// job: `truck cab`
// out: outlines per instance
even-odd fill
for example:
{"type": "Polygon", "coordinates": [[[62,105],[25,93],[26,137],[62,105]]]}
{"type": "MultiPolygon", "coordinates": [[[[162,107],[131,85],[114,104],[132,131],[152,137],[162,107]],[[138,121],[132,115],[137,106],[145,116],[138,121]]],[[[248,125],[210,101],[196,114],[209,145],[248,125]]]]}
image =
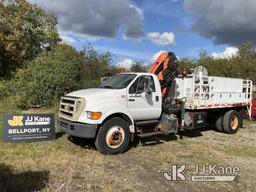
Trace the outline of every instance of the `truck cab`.
{"type": "Polygon", "coordinates": [[[135,132],[135,122],[142,121],[156,120],[160,118],[162,113],[162,99],[160,83],[156,75],[149,73],[120,73],[111,77],[102,83],[99,88],[81,90],[70,93],[63,97],[61,99],[59,115],[59,124],[61,129],[72,136],[86,138],[96,138],[96,146],[102,153],[114,153],[122,151],[126,148],[127,143],[131,140],[132,136],[135,132]],[[103,132],[103,138],[99,137],[99,132],[103,132]]]}

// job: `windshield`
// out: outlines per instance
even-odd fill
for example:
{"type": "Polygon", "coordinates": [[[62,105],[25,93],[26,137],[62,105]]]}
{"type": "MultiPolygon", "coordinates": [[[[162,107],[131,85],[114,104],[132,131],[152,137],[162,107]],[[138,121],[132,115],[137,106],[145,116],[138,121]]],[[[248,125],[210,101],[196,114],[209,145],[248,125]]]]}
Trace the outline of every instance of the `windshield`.
{"type": "Polygon", "coordinates": [[[118,89],[121,89],[127,87],[136,76],[135,74],[117,74],[113,76],[108,78],[108,79],[101,83],[100,88],[118,89]]]}

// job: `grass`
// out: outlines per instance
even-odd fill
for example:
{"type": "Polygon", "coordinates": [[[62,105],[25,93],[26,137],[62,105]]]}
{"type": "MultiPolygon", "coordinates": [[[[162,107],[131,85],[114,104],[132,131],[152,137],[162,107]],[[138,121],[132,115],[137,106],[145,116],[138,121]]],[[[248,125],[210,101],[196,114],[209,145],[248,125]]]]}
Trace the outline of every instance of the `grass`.
{"type": "Polygon", "coordinates": [[[219,149],[224,151],[223,152],[226,154],[237,156],[245,156],[249,157],[256,158],[256,155],[255,148],[249,148],[246,146],[232,147],[228,146],[230,147],[226,147],[225,149],[219,149]]]}
{"type": "MultiPolygon", "coordinates": [[[[252,191],[256,190],[255,182],[256,178],[256,151],[255,140],[256,128],[255,124],[246,124],[247,128],[240,130],[236,135],[227,135],[210,130],[201,132],[191,132],[185,135],[183,140],[175,136],[167,137],[151,138],[139,143],[135,144],[126,153],[114,156],[105,156],[96,151],[93,140],[73,140],[65,134],[58,133],[57,140],[32,143],[10,144],[6,144],[0,143],[0,190],[7,187],[9,191],[110,191],[126,191],[126,192],[139,191],[223,191],[227,189],[230,191],[252,191]],[[162,180],[160,173],[161,170],[168,170],[172,163],[186,163],[189,176],[197,164],[211,164],[239,166],[241,170],[240,178],[237,182],[201,183],[195,183],[190,181],[183,183],[167,183],[162,180]]],[[[2,125],[2,121],[3,115],[0,115],[0,128],[2,125]]],[[[45,112],[49,112],[52,110],[46,110],[45,112]]]]}
{"type": "Polygon", "coordinates": [[[0,114],[0,137],[2,140],[2,134],[3,120],[3,114],[0,114]]]}

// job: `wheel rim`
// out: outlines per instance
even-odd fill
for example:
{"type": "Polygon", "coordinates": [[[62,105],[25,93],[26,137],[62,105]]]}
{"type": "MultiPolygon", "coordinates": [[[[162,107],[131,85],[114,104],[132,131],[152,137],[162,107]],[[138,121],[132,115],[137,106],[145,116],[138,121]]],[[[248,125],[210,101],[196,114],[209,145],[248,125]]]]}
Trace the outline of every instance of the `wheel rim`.
{"type": "Polygon", "coordinates": [[[108,147],[113,148],[117,148],[121,146],[124,140],[125,136],[125,134],[123,128],[119,126],[114,126],[112,127],[108,130],[108,131],[106,135],[106,142],[108,146],[108,147]]]}
{"type": "Polygon", "coordinates": [[[237,116],[233,116],[235,117],[232,117],[231,124],[231,128],[234,130],[238,128],[238,123],[239,121],[237,116]]]}

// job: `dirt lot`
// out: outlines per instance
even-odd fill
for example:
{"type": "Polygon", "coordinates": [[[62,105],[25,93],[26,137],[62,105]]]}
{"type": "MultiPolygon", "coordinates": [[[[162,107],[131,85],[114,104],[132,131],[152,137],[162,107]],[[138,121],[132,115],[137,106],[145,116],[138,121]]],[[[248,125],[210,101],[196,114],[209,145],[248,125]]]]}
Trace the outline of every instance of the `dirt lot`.
{"type": "MultiPolygon", "coordinates": [[[[152,138],[135,143],[126,153],[114,156],[105,156],[96,151],[91,140],[72,141],[66,134],[57,133],[57,141],[35,143],[17,144],[4,144],[0,143],[0,191],[102,191],[106,192],[119,191],[212,191],[256,191],[256,124],[246,122],[246,128],[241,129],[236,135],[227,135],[210,130],[189,132],[181,139],[175,136],[156,138],[152,138]],[[188,167],[186,172],[192,172],[196,164],[212,164],[236,166],[240,166],[240,177],[234,182],[193,182],[189,181],[180,183],[171,182],[167,183],[161,178],[160,170],[168,170],[172,163],[186,163],[188,167]]],[[[0,114],[0,122],[3,117],[0,114]]]]}

